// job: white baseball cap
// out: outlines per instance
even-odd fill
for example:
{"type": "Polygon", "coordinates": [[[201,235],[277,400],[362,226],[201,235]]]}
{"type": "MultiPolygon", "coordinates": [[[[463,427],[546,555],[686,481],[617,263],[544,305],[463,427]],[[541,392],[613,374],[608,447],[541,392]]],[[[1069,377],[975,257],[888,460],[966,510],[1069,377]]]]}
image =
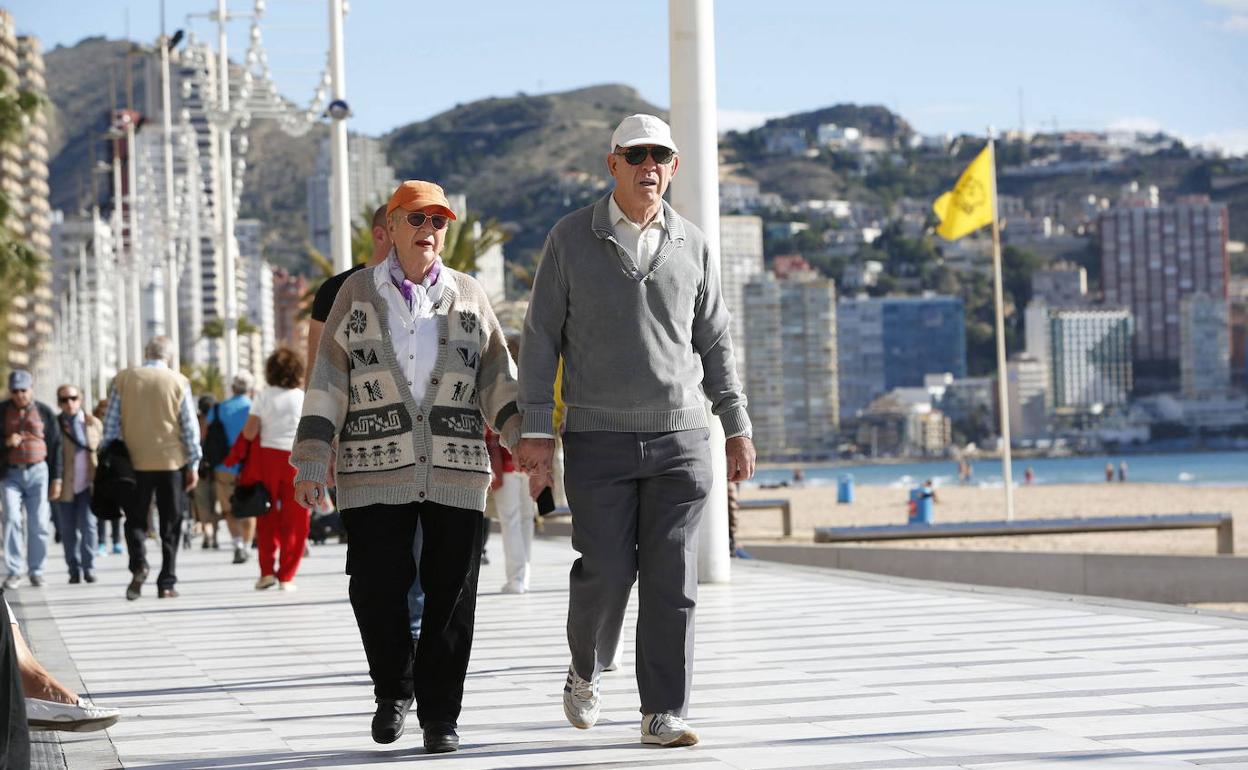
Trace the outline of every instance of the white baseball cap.
{"type": "Polygon", "coordinates": [[[626,148],[638,145],[653,145],[666,147],[677,153],[678,149],[672,138],[670,126],[660,118],[647,114],[634,114],[622,120],[613,133],[611,139],[611,152],[617,147],[626,148]]]}

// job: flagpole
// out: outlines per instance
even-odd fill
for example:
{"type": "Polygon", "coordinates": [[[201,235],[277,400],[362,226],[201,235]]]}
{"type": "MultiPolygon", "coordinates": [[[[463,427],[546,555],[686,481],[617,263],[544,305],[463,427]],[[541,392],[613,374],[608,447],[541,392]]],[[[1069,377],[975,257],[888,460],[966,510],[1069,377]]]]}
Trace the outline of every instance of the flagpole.
{"type": "Polygon", "coordinates": [[[1009,420],[1009,403],[1006,350],[1004,330],[1002,261],[998,209],[994,130],[988,127],[988,143],[990,158],[991,181],[993,268],[995,311],[995,324],[998,371],[998,396],[999,402],[1001,454],[1007,521],[1014,520],[1014,504],[1012,478],[1012,461],[1009,420]]]}

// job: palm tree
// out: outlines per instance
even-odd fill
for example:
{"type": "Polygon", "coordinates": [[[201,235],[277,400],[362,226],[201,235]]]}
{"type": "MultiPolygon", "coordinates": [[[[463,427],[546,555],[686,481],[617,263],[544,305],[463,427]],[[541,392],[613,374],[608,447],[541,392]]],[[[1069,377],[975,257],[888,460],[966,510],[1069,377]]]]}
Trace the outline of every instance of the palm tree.
{"type": "Polygon", "coordinates": [[[511,235],[503,230],[495,219],[482,222],[479,217],[467,212],[462,219],[452,221],[448,227],[442,258],[445,265],[462,272],[474,272],[477,268],[477,258],[488,250],[509,240],[511,235]]]}

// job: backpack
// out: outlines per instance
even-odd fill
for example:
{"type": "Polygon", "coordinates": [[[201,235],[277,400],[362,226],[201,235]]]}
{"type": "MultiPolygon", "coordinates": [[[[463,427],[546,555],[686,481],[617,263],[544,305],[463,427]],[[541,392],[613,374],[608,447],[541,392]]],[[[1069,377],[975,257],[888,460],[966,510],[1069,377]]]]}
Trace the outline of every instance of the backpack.
{"type": "Polygon", "coordinates": [[[223,423],[219,417],[218,407],[214,407],[211,418],[208,422],[203,445],[204,462],[215,469],[229,455],[230,447],[223,423]]]}

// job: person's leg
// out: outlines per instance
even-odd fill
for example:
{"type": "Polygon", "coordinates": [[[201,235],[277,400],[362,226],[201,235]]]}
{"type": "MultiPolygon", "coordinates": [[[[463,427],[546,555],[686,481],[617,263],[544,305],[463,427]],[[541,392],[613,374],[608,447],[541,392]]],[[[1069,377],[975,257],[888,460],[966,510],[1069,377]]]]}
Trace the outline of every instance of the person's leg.
{"type": "Polygon", "coordinates": [[[5,520],[4,534],[5,540],[5,559],[8,577],[22,576],[25,572],[25,562],[23,545],[25,537],[24,516],[22,502],[21,469],[10,468],[0,486],[3,497],[3,505],[5,520]]]}
{"type": "Polygon", "coordinates": [[[95,560],[98,538],[98,522],[91,510],[90,501],[90,490],[85,490],[75,495],[72,503],[74,514],[74,526],[79,536],[79,544],[80,561],[84,574],[93,573],[95,566],[95,560]]]}
{"type": "Polygon", "coordinates": [[[0,619],[0,768],[30,768],[29,747],[29,730],[27,722],[26,708],[14,629],[6,613],[0,619]]]}
{"type": "Polygon", "coordinates": [[[464,683],[469,662],[475,622],[480,532],[484,522],[481,512],[428,503],[420,505],[420,525],[423,531],[423,546],[420,563],[420,578],[425,594],[421,633],[416,648],[414,678],[418,717],[422,727],[434,721],[456,725],[462,705],[464,683]]]}
{"type": "Polygon", "coordinates": [[[410,620],[406,600],[407,590],[415,576],[415,566],[410,547],[419,513],[416,504],[402,505],[375,505],[347,510],[342,518],[348,532],[347,572],[350,576],[349,595],[369,665],[369,672],[376,698],[400,700],[412,698],[414,692],[412,674],[413,647],[409,627],[410,620]]]}
{"type": "Polygon", "coordinates": [[[572,546],[580,555],[570,570],[570,591],[567,633],[574,671],[584,680],[593,681],[612,660],[619,642],[626,605],[638,571],[636,554],[638,493],[635,479],[640,457],[635,433],[594,432],[565,434],[565,482],[570,506],[574,512],[572,546]]]}
{"type": "Polygon", "coordinates": [[[129,570],[135,576],[148,571],[148,564],[146,559],[145,542],[148,530],[148,513],[155,490],[158,472],[135,471],[136,488],[125,509],[124,533],[129,557],[129,570]]]}
{"type": "Polygon", "coordinates": [[[684,717],[687,711],[693,670],[694,618],[697,593],[697,559],[698,527],[711,484],[710,452],[705,428],[662,434],[645,443],[646,477],[640,482],[640,509],[638,523],[639,602],[637,641],[637,679],[642,708],[644,714],[666,713],[684,717]]]}
{"type": "MultiPolygon", "coordinates": [[[[504,564],[506,580],[504,591],[520,593],[527,588],[527,562],[524,538],[524,514],[527,513],[523,505],[524,498],[527,494],[527,477],[523,474],[509,472],[503,474],[502,485],[495,493],[504,553],[504,564]]],[[[532,523],[530,518],[528,526],[531,534],[532,523]]]]}
{"type": "Polygon", "coordinates": [[[80,579],[82,566],[79,548],[79,533],[75,522],[76,518],[75,503],[56,501],[52,505],[59,531],[63,533],[62,544],[66,563],[71,580],[80,579]]]}
{"type": "Polygon", "coordinates": [[[425,596],[419,575],[421,550],[423,546],[423,529],[417,522],[412,549],[416,571],[416,575],[408,591],[407,598],[409,613],[411,638],[415,641],[419,639],[422,623],[425,601],[425,596]]]}
{"type": "Polygon", "coordinates": [[[27,481],[24,492],[24,500],[27,513],[27,557],[29,574],[33,577],[41,577],[51,536],[51,511],[48,497],[49,477],[47,463],[39,463],[32,466],[27,472],[27,481]]]}
{"type": "Polygon", "coordinates": [[[295,496],[293,482],[294,470],[289,464],[289,452],[281,452],[280,460],[284,468],[278,487],[279,511],[279,538],[280,554],[277,575],[279,581],[283,583],[292,582],[298,570],[304,555],[310,526],[310,510],[298,504],[295,496]]]}
{"type": "Polygon", "coordinates": [[[256,528],[256,535],[257,555],[261,577],[276,575],[276,561],[278,546],[278,513],[272,506],[268,513],[257,517],[256,528]]]}
{"type": "Polygon", "coordinates": [[[156,484],[156,497],[162,553],[162,566],[157,581],[158,589],[172,589],[177,582],[176,571],[177,554],[181,539],[182,514],[184,501],[183,483],[183,473],[179,471],[161,471],[156,484]]]}

